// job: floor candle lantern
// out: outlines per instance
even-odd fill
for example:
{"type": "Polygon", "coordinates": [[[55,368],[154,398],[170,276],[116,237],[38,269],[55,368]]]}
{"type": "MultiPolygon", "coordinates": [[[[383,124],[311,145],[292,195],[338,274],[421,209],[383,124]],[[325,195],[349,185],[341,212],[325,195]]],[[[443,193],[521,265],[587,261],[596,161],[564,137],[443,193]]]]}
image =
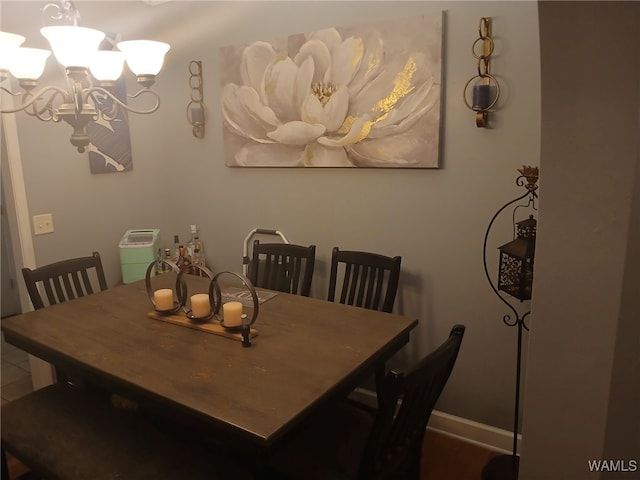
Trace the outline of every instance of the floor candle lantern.
{"type": "Polygon", "coordinates": [[[499,254],[498,283],[496,287],[487,267],[487,244],[489,235],[495,221],[503,211],[519,202],[527,200],[526,204],[519,204],[514,207],[512,218],[514,219],[519,208],[529,208],[536,211],[536,206],[539,171],[538,167],[524,166],[517,171],[521,174],[516,181],[517,186],[524,186],[526,192],[505,204],[495,213],[488,226],[484,237],[483,254],[484,271],[487,279],[494,292],[513,313],[504,315],[503,322],[508,326],[517,328],[517,344],[513,447],[512,455],[500,455],[492,459],[482,470],[482,480],[516,480],[518,476],[519,458],[517,452],[518,430],[520,407],[520,394],[522,343],[523,330],[530,330],[525,322],[530,313],[530,308],[524,314],[521,307],[517,309],[512,302],[513,297],[522,303],[532,299],[535,246],[537,223],[532,214],[525,220],[514,222],[514,239],[498,248],[499,254]]]}

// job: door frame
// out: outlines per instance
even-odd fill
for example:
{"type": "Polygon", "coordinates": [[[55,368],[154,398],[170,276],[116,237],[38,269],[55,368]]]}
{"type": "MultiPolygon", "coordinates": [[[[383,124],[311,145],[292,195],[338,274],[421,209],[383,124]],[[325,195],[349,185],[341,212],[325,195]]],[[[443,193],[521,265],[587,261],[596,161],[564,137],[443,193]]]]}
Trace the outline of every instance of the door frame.
{"type": "MultiPolygon", "coordinates": [[[[0,119],[0,127],[1,133],[4,137],[2,171],[2,187],[5,193],[6,211],[12,248],[13,263],[17,271],[23,267],[36,268],[35,255],[22,162],[15,114],[1,114],[0,119]]],[[[33,388],[38,389],[53,383],[55,378],[52,365],[36,357],[29,355],[29,361],[33,388]]],[[[24,282],[17,281],[21,307],[23,313],[33,310],[24,282]]]]}

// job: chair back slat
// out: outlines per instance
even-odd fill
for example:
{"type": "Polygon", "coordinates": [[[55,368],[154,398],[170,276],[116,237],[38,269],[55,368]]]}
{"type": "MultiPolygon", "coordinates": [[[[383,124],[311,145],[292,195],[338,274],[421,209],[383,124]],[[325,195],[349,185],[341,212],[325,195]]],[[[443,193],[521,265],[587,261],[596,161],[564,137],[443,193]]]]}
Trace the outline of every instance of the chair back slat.
{"type": "Polygon", "coordinates": [[[359,470],[359,480],[398,478],[419,478],[421,451],[426,427],[432,412],[451,374],[458,355],[465,330],[465,325],[456,325],[452,329],[447,340],[423,359],[407,374],[393,371],[389,372],[378,386],[378,395],[379,403],[373,428],[359,470]]]}
{"type": "Polygon", "coordinates": [[[55,277],[50,279],[43,279],[43,283],[49,304],[51,305],[59,302],[58,298],[64,298],[62,292],[61,286],[58,278],[55,277]]]}
{"type": "MultiPolygon", "coordinates": [[[[78,281],[72,277],[74,272],[69,275],[63,275],[61,276],[64,286],[64,290],[66,294],[66,299],[69,300],[75,299],[74,291],[70,281],[70,276],[72,280],[73,280],[77,290],[82,291],[78,287],[78,281]]],[[[77,279],[77,273],[76,276],[77,279]]]]}
{"type": "Polygon", "coordinates": [[[309,296],[310,292],[315,263],[315,245],[305,246],[292,244],[272,243],[260,243],[258,239],[253,242],[252,261],[249,266],[248,278],[256,287],[274,290],[305,296],[309,296]]]}
{"type": "Polygon", "coordinates": [[[401,268],[401,256],[390,257],[371,252],[341,250],[337,247],[333,248],[329,284],[328,301],[335,301],[336,294],[339,290],[339,302],[341,303],[390,313],[393,309],[398,287],[401,268]]]}
{"type": "Polygon", "coordinates": [[[23,276],[34,309],[38,309],[72,300],[87,295],[92,295],[99,287],[100,291],[108,289],[100,256],[98,252],[94,252],[91,256],[68,259],[33,269],[27,268],[22,269],[23,276]],[[47,305],[43,299],[41,293],[41,287],[46,297],[47,305]]]}
{"type": "MultiPolygon", "coordinates": [[[[89,279],[88,272],[85,270],[81,270],[80,273],[82,277],[84,288],[85,286],[84,293],[79,281],[77,281],[77,292],[79,297],[87,295],[90,295],[94,293],[92,285],[89,279]]],[[[74,272],[74,282],[78,274],[74,272]]]]}

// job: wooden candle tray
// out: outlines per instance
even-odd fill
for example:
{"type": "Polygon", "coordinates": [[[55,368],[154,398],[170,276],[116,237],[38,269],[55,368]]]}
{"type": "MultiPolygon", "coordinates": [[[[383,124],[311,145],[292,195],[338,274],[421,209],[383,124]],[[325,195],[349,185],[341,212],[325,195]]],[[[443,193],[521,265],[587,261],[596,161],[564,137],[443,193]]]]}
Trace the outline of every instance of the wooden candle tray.
{"type": "MultiPolygon", "coordinates": [[[[203,323],[197,323],[191,320],[184,315],[180,313],[168,315],[163,315],[153,311],[148,312],[148,317],[154,319],[190,328],[212,334],[239,341],[242,341],[242,334],[238,331],[225,329],[223,326],[221,326],[215,318],[203,323]]],[[[250,327],[250,338],[255,338],[258,334],[256,329],[250,327]]]]}

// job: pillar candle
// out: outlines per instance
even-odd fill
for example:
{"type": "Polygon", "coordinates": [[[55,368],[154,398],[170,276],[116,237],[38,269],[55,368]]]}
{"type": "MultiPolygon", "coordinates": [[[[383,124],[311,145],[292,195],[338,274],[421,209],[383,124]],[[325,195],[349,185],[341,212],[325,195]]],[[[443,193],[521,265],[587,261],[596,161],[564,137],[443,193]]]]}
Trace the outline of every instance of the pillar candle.
{"type": "Polygon", "coordinates": [[[491,85],[477,85],[473,87],[473,94],[472,105],[474,109],[484,110],[492,103],[491,94],[491,85]]]}
{"type": "Polygon", "coordinates": [[[204,116],[203,111],[200,105],[198,105],[191,108],[191,120],[192,124],[196,125],[200,125],[204,124],[204,116]]]}
{"type": "Polygon", "coordinates": [[[173,291],[170,289],[159,289],[154,292],[154,298],[156,309],[162,311],[169,310],[173,309],[174,305],[173,296],[173,291]]]}
{"type": "Polygon", "coordinates": [[[210,313],[210,305],[209,298],[208,294],[196,294],[191,297],[191,307],[193,316],[199,318],[207,317],[210,313]]]}
{"type": "Polygon", "coordinates": [[[241,318],[243,307],[241,302],[234,301],[232,302],[228,302],[223,305],[223,313],[224,325],[228,327],[233,327],[240,326],[242,322],[241,318]]]}

